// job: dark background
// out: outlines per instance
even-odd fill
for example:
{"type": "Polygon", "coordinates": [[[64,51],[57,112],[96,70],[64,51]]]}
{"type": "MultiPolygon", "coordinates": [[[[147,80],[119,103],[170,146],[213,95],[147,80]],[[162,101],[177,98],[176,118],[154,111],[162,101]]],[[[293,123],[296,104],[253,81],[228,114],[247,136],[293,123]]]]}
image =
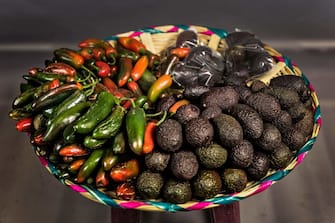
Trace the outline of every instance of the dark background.
{"type": "MultiPolygon", "coordinates": [[[[75,47],[79,41],[90,37],[103,38],[107,36],[153,25],[184,24],[206,25],[231,31],[237,28],[254,32],[263,40],[288,56],[296,62],[313,84],[319,96],[324,123],[316,143],[304,162],[289,175],[266,191],[240,202],[242,223],[270,222],[275,223],[289,222],[298,223],[332,223],[335,216],[334,158],[335,106],[333,83],[334,77],[335,17],[333,11],[335,7],[335,0],[313,1],[264,1],[218,1],[156,1],[152,0],[132,1],[72,1],[12,0],[0,8],[0,66],[1,70],[0,107],[2,115],[1,119],[0,188],[0,223],[35,222],[60,222],[69,223],[110,222],[110,209],[100,204],[95,203],[77,194],[61,184],[42,167],[33,152],[26,136],[15,131],[14,123],[7,116],[12,100],[18,93],[18,84],[29,67],[42,65],[44,60],[51,57],[53,48],[60,46],[75,47]]],[[[207,222],[207,211],[199,211],[177,214],[143,213],[141,222],[170,223],[207,222]]]]}

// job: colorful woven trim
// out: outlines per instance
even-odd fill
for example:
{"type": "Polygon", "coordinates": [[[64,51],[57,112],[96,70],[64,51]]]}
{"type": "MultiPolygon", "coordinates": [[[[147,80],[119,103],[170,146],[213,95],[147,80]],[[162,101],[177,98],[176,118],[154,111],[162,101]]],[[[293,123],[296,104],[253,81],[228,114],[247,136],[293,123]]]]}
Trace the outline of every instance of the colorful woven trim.
{"type": "MultiPolygon", "coordinates": [[[[299,150],[297,152],[293,161],[284,169],[271,172],[263,179],[261,181],[250,183],[243,192],[226,195],[219,195],[213,198],[202,201],[194,201],[179,205],[153,200],[140,201],[138,200],[128,201],[116,200],[111,198],[104,193],[98,190],[85,185],[80,185],[61,177],[59,170],[57,170],[53,164],[49,162],[39,154],[38,150],[35,146],[34,148],[39,159],[43,166],[60,181],[65,185],[89,199],[108,206],[121,208],[142,210],[143,211],[162,211],[173,212],[197,210],[215,207],[221,205],[227,204],[244,199],[248,197],[264,191],[287,175],[297,166],[301,163],[311,149],[316,139],[322,124],[320,106],[314,89],[307,78],[291,60],[285,56],[283,56],[272,48],[270,48],[271,52],[270,53],[277,62],[283,62],[288,69],[288,73],[295,74],[303,77],[307,86],[310,88],[313,101],[314,117],[314,127],[311,139],[307,141],[305,145],[299,150]]],[[[227,32],[223,30],[214,28],[182,25],[173,25],[169,26],[154,26],[119,35],[125,35],[135,37],[145,33],[155,34],[159,33],[176,32],[183,30],[196,28],[197,30],[201,30],[199,33],[210,36],[215,34],[222,38],[226,37],[227,32]]],[[[107,40],[116,40],[118,36],[112,36],[105,39],[107,40]]]]}

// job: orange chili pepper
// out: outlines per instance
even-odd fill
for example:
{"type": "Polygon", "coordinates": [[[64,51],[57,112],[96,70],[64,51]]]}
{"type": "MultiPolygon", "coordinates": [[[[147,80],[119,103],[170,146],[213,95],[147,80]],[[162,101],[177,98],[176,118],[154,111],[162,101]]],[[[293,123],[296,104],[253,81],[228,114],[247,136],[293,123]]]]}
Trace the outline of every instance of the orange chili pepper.
{"type": "Polygon", "coordinates": [[[176,113],[177,110],[182,106],[190,103],[191,102],[185,99],[182,99],[176,102],[169,108],[169,112],[173,114],[176,113]]]}
{"type": "Polygon", "coordinates": [[[148,56],[144,55],[140,57],[135,64],[131,72],[131,77],[133,80],[134,81],[138,81],[142,76],[144,72],[147,69],[149,62],[148,56]]]}
{"type": "Polygon", "coordinates": [[[145,130],[144,140],[143,145],[143,154],[146,154],[151,152],[154,148],[154,132],[156,127],[156,123],[155,121],[151,121],[147,123],[145,130]]]}
{"type": "Polygon", "coordinates": [[[105,87],[109,90],[109,92],[113,94],[118,88],[116,84],[115,84],[113,80],[108,77],[106,77],[102,79],[102,82],[105,87]]]}
{"type": "Polygon", "coordinates": [[[139,163],[137,159],[133,159],[128,161],[127,161],[116,166],[111,169],[110,173],[110,177],[116,182],[123,182],[131,178],[136,177],[139,173],[139,163]]]}
{"type": "Polygon", "coordinates": [[[117,41],[125,48],[129,50],[131,50],[137,53],[143,53],[147,51],[145,45],[143,43],[136,39],[131,37],[119,37],[117,41]]]}
{"type": "Polygon", "coordinates": [[[190,52],[190,48],[185,47],[181,48],[183,47],[179,48],[175,48],[170,51],[170,54],[174,54],[178,56],[177,57],[181,59],[186,57],[189,53],[190,52]]]}
{"type": "Polygon", "coordinates": [[[130,77],[131,71],[133,66],[132,64],[132,60],[129,58],[123,57],[119,59],[120,63],[120,69],[118,74],[117,83],[119,87],[121,87],[125,85],[130,77]]]}
{"type": "Polygon", "coordinates": [[[155,81],[149,89],[147,94],[148,98],[151,103],[155,103],[156,101],[164,91],[172,85],[173,81],[172,77],[168,74],[163,74],[155,81]]]}
{"type": "Polygon", "coordinates": [[[81,146],[76,144],[72,144],[64,147],[59,150],[59,155],[64,156],[83,156],[88,154],[88,151],[81,146]]]}
{"type": "Polygon", "coordinates": [[[109,180],[107,172],[105,172],[103,167],[100,167],[96,175],[96,180],[95,178],[96,186],[99,187],[106,187],[110,184],[109,183],[110,180],[109,180]]]}
{"type": "Polygon", "coordinates": [[[74,160],[68,167],[68,171],[72,173],[76,173],[79,170],[86,160],[87,159],[76,159],[78,160],[74,160]]]}

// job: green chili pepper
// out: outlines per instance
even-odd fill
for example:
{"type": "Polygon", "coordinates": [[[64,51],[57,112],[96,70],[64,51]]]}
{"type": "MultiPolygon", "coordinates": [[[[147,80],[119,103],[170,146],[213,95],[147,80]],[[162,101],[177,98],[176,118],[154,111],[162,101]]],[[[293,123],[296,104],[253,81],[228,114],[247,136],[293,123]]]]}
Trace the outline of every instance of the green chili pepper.
{"type": "Polygon", "coordinates": [[[106,118],[109,115],[112,110],[114,103],[115,103],[114,96],[108,92],[102,92],[97,96],[97,100],[94,103],[84,115],[78,120],[74,126],[75,131],[81,134],[87,134],[94,130],[94,129],[98,124],[100,122],[106,118]]]}
{"type": "Polygon", "coordinates": [[[113,147],[113,153],[116,154],[124,154],[126,151],[126,144],[124,134],[122,131],[118,133],[114,138],[113,144],[112,149],[113,147]]]}
{"type": "Polygon", "coordinates": [[[126,120],[126,128],[128,139],[128,141],[130,148],[134,153],[138,155],[142,154],[143,145],[145,128],[146,124],[145,113],[143,109],[143,108],[134,107],[127,113],[126,120]]]}
{"type": "Polygon", "coordinates": [[[99,149],[93,151],[85,162],[81,167],[78,173],[77,178],[77,182],[80,183],[84,182],[88,177],[90,177],[93,172],[94,172],[103,156],[105,151],[103,149],[99,149]]]}
{"type": "Polygon", "coordinates": [[[53,119],[52,123],[48,126],[46,131],[43,137],[43,141],[47,142],[55,139],[67,125],[69,125],[75,121],[79,118],[83,111],[89,106],[89,102],[82,102],[64,112],[53,119]]]}
{"type": "Polygon", "coordinates": [[[171,86],[173,82],[172,77],[168,74],[164,74],[158,78],[151,86],[148,91],[147,95],[150,102],[154,103],[160,96],[163,92],[171,86]]]}
{"type": "Polygon", "coordinates": [[[155,75],[150,72],[149,70],[145,70],[145,71],[142,76],[138,81],[138,83],[143,91],[146,92],[148,91],[151,86],[156,80],[157,79],[155,75]]]}
{"type": "Polygon", "coordinates": [[[106,171],[110,171],[112,167],[114,167],[119,161],[119,156],[114,154],[113,151],[113,147],[107,147],[109,148],[105,148],[105,153],[102,159],[102,165],[104,170],[106,171]]]}
{"type": "Polygon", "coordinates": [[[58,60],[72,66],[77,69],[82,67],[85,61],[83,57],[80,54],[73,50],[65,48],[55,49],[54,53],[56,60],[58,60]]]}
{"type": "Polygon", "coordinates": [[[31,103],[29,104],[28,104],[21,108],[17,108],[10,111],[9,114],[8,114],[11,119],[15,120],[19,120],[23,118],[31,117],[33,115],[33,111],[31,105],[32,107],[32,103],[31,103]]]}
{"type": "Polygon", "coordinates": [[[37,90],[40,87],[37,87],[26,90],[17,97],[14,100],[12,106],[13,109],[22,107],[23,106],[27,104],[32,102],[34,98],[34,94],[37,90]]]}
{"type": "Polygon", "coordinates": [[[139,54],[134,52],[130,50],[128,50],[118,44],[116,49],[118,53],[118,56],[121,58],[126,57],[124,58],[129,58],[133,61],[137,61],[139,58],[139,54]]]}
{"type": "Polygon", "coordinates": [[[107,139],[112,137],[116,135],[120,129],[120,128],[122,124],[123,118],[125,114],[125,109],[120,106],[116,106],[112,113],[94,129],[92,136],[93,138],[100,139],[107,139]]]}
{"type": "Polygon", "coordinates": [[[20,86],[20,92],[22,93],[30,89],[34,88],[35,87],[28,83],[21,83],[20,86]]]}
{"type": "MultiPolygon", "coordinates": [[[[39,72],[32,76],[32,78],[34,78],[42,83],[50,81],[57,79],[58,79],[62,82],[69,82],[74,81],[74,77],[67,75],[63,74],[47,73],[41,72],[39,72]]],[[[31,78],[31,76],[24,75],[24,77],[26,79],[25,77],[29,77],[31,78]]]]}
{"type": "Polygon", "coordinates": [[[137,107],[143,107],[148,100],[147,96],[143,95],[138,97],[137,97],[135,101],[136,108],[137,107]]]}
{"type": "Polygon", "coordinates": [[[63,132],[63,137],[64,143],[69,144],[75,143],[76,139],[75,131],[73,127],[74,125],[74,123],[71,124],[66,126],[63,132]]]}
{"type": "Polygon", "coordinates": [[[101,147],[106,143],[107,139],[96,139],[91,136],[90,137],[89,135],[84,138],[84,143],[83,141],[84,146],[90,149],[97,149],[101,147]]]}

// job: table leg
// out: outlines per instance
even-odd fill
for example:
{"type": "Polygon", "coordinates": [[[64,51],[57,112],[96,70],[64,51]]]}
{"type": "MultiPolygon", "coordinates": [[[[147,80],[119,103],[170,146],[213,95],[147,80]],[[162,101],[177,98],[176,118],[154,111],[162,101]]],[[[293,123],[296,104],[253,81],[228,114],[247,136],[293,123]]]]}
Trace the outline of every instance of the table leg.
{"type": "Polygon", "coordinates": [[[111,223],[140,223],[140,211],[129,209],[115,208],[111,208],[111,223]]]}
{"type": "Polygon", "coordinates": [[[223,205],[215,208],[211,208],[210,211],[211,219],[211,223],[240,223],[240,219],[239,202],[234,202],[234,203],[226,205],[223,205]]]}

